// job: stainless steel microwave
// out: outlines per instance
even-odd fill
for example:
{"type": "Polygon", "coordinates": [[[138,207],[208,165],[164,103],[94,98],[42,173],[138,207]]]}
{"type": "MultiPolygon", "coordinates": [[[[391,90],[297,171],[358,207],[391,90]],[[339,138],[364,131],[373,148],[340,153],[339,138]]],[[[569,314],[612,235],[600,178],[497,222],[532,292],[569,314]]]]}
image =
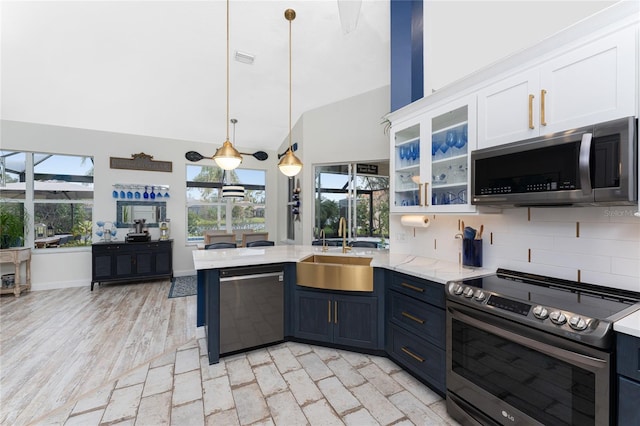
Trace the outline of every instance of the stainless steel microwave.
{"type": "Polygon", "coordinates": [[[499,207],[520,206],[617,205],[637,204],[638,192],[638,152],[637,119],[632,117],[621,119],[499,146],[476,150],[471,153],[472,195],[471,204],[499,207]]]}

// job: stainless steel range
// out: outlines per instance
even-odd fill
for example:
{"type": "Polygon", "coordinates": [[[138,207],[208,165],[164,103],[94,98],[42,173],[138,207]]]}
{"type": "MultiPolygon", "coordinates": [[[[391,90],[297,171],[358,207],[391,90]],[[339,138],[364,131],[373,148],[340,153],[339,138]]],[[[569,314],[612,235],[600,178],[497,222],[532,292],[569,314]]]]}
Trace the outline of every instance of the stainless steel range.
{"type": "Polygon", "coordinates": [[[614,422],[612,372],[613,322],[640,308],[640,293],[612,289],[594,285],[499,269],[495,275],[482,278],[451,282],[446,285],[447,303],[447,411],[462,424],[607,425],[614,422]]]}

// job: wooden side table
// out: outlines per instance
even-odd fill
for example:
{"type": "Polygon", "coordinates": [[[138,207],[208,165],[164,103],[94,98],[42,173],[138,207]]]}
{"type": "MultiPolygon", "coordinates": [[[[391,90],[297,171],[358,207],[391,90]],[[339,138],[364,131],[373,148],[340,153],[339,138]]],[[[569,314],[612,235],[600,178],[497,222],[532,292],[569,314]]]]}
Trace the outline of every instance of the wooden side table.
{"type": "Polygon", "coordinates": [[[0,263],[13,263],[15,270],[15,280],[13,288],[0,288],[0,294],[5,294],[12,293],[17,297],[19,297],[22,291],[26,291],[31,289],[31,273],[30,269],[31,261],[31,248],[27,247],[16,247],[18,248],[0,249],[0,263]],[[25,283],[21,283],[20,270],[20,266],[22,262],[26,262],[26,279],[25,283]]]}

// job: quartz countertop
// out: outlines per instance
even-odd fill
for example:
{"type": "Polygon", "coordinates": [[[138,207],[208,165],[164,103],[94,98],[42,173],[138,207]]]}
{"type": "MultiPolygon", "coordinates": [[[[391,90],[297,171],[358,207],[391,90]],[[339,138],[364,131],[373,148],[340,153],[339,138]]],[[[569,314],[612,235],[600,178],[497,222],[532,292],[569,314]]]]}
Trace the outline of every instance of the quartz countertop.
{"type": "Polygon", "coordinates": [[[214,269],[229,267],[288,262],[297,262],[305,257],[313,254],[320,255],[355,256],[372,257],[371,266],[384,268],[444,284],[448,281],[485,276],[495,273],[495,271],[481,268],[469,269],[461,267],[458,263],[423,257],[413,255],[390,253],[386,250],[362,248],[354,248],[347,253],[342,254],[342,247],[332,247],[324,253],[319,246],[279,245],[278,246],[211,250],[193,250],[193,257],[195,270],[214,269]]]}
{"type": "Polygon", "coordinates": [[[614,330],[619,332],[640,338],[640,310],[639,310],[621,319],[614,323],[614,330]]]}

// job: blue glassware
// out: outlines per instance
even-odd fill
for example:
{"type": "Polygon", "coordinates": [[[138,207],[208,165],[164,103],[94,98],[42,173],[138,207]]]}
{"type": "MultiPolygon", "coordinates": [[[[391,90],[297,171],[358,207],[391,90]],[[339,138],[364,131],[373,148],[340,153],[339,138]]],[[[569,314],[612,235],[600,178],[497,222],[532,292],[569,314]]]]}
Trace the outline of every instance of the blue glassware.
{"type": "Polygon", "coordinates": [[[110,232],[112,237],[115,237],[117,234],[117,229],[114,225],[114,227],[110,229],[112,230],[110,232]]]}
{"type": "Polygon", "coordinates": [[[117,190],[113,190],[112,193],[112,197],[117,199],[119,194],[118,195],[118,191],[117,190]]]}
{"type": "Polygon", "coordinates": [[[149,199],[148,187],[146,186],[145,185],[145,190],[143,194],[143,198],[145,199],[149,199]]]}
{"type": "Polygon", "coordinates": [[[449,130],[447,133],[446,139],[446,143],[450,148],[456,145],[456,132],[453,130],[449,130]]]}
{"type": "Polygon", "coordinates": [[[466,198],[466,190],[464,189],[458,193],[458,198],[461,204],[465,204],[467,203],[466,198]]]}
{"type": "Polygon", "coordinates": [[[140,199],[141,197],[141,195],[139,191],[136,191],[134,194],[134,198],[136,199],[140,199]]]}
{"type": "Polygon", "coordinates": [[[435,136],[432,139],[432,156],[436,156],[437,153],[442,143],[442,142],[439,137],[435,136]]]}
{"type": "Polygon", "coordinates": [[[159,191],[156,196],[158,198],[162,198],[163,196],[161,192],[159,191]]]}
{"type": "Polygon", "coordinates": [[[121,190],[119,195],[122,199],[126,198],[126,195],[124,191],[122,190],[121,190]]]}
{"type": "Polygon", "coordinates": [[[96,222],[97,226],[102,227],[104,226],[105,222],[103,221],[98,221],[96,222]]]}
{"type": "Polygon", "coordinates": [[[168,192],[169,191],[165,192],[164,196],[165,198],[169,198],[170,196],[168,192]]]}
{"type": "Polygon", "coordinates": [[[414,162],[417,158],[418,156],[418,147],[417,143],[415,143],[411,145],[411,158],[414,162]]]}
{"type": "Polygon", "coordinates": [[[442,143],[440,147],[440,151],[444,154],[448,151],[449,147],[447,143],[442,143]]]}
{"type": "Polygon", "coordinates": [[[466,145],[467,141],[467,139],[464,133],[465,132],[460,131],[462,132],[458,132],[456,141],[455,146],[456,148],[461,149],[466,145]]]}
{"type": "Polygon", "coordinates": [[[133,194],[132,191],[128,191],[126,195],[127,195],[127,199],[131,199],[133,198],[133,194]]]}

